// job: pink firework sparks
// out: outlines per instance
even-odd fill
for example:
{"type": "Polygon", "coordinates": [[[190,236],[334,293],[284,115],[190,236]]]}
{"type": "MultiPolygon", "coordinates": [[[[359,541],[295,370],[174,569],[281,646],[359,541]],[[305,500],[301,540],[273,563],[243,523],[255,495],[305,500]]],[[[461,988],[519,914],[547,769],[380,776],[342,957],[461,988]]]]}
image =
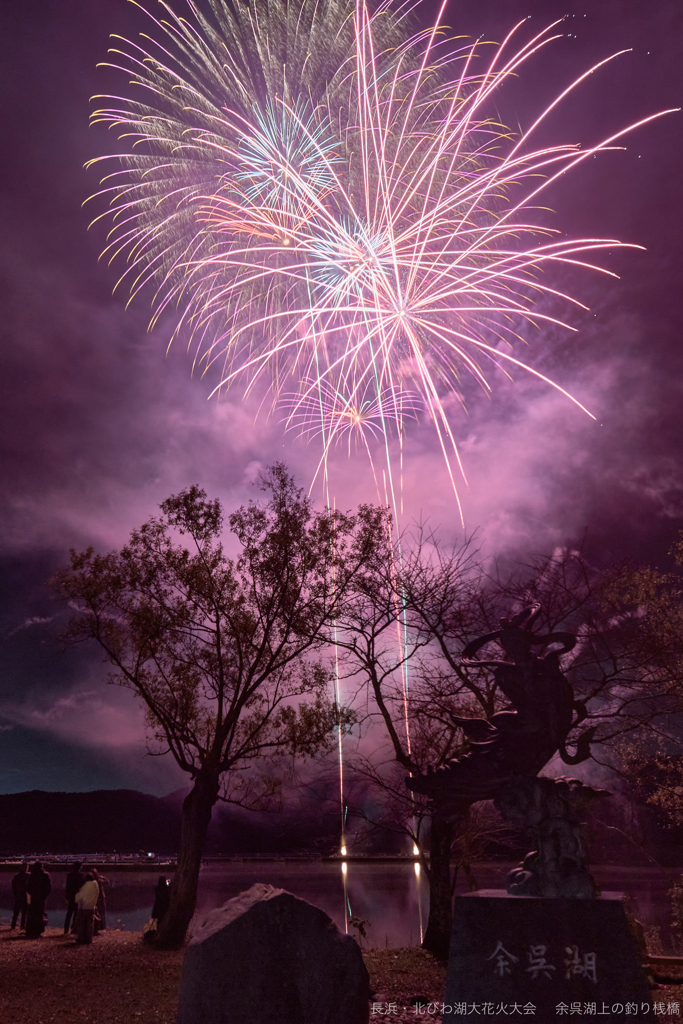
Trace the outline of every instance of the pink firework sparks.
{"type": "Polygon", "coordinates": [[[163,40],[148,50],[129,43],[120,54],[143,98],[95,112],[94,119],[119,127],[133,144],[104,188],[112,198],[113,227],[107,254],[126,254],[133,293],[149,280],[156,284],[155,315],[177,306],[179,333],[188,331],[204,367],[222,364],[220,389],[241,380],[248,390],[265,375],[277,399],[298,378],[299,406],[289,404],[291,421],[302,415],[312,432],[311,412],[317,401],[324,460],[334,439],[357,432],[368,452],[367,433],[391,416],[400,432],[415,406],[386,398],[416,391],[435,428],[456,495],[455,467],[462,468],[446,406],[454,394],[462,400],[462,374],[470,374],[486,392],[492,391],[491,370],[522,368],[584,406],[517,355],[525,325],[573,328],[564,319],[542,311],[540,299],[586,308],[554,283],[562,266],[612,273],[594,264],[588,254],[624,244],[612,239],[568,239],[544,223],[537,206],[540,195],[562,175],[598,153],[611,149],[629,132],[669,111],[654,114],[583,150],[575,143],[534,149],[533,133],[568,94],[618,53],[583,72],[518,136],[497,122],[493,112],[496,95],[537,51],[559,37],[558,21],[516,47],[524,20],[511,31],[484,69],[478,46],[458,47],[438,27],[406,39],[403,18],[383,3],[372,15],[362,0],[321,5],[306,0],[296,5],[265,3],[257,16],[239,2],[232,9],[216,0],[221,17],[211,24],[190,1],[192,23],[178,17],[164,4],[169,20],[155,20],[163,40]],[[282,48],[290,38],[290,53],[313,53],[324,27],[331,42],[320,67],[284,65],[282,48]],[[377,405],[377,417],[361,413],[368,403],[377,405]],[[285,19],[277,34],[276,16],[285,19]]]}

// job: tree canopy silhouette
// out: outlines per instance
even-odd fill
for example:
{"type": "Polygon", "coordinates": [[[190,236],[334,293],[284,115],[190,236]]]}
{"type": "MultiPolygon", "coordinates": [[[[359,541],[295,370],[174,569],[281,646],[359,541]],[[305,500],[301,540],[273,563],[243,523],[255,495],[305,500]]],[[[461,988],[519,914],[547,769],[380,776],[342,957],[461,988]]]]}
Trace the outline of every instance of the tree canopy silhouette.
{"type": "Polygon", "coordinates": [[[78,610],[65,635],[66,642],[97,641],[113,669],[109,682],[133,689],[145,706],[148,727],[159,752],[169,752],[194,783],[183,805],[180,844],[169,909],[160,926],[158,944],[167,948],[181,944],[194,911],[201,858],[214,803],[221,797],[244,805],[264,807],[276,794],[279,782],[278,760],[313,753],[332,740],[335,729],[347,727],[352,718],[329,699],[329,674],[318,654],[332,640],[333,622],[356,574],[374,555],[382,528],[382,512],[363,505],[355,516],[329,510],[315,511],[282,464],[274,464],[262,479],[262,488],[271,493],[267,502],[250,502],[227,517],[240,549],[235,558],[227,557],[220,539],[223,523],[222,505],[195,485],[161,503],[161,514],[133,532],[127,546],[104,555],[71,551],[71,564],[54,577],[52,586],[78,610]]]}

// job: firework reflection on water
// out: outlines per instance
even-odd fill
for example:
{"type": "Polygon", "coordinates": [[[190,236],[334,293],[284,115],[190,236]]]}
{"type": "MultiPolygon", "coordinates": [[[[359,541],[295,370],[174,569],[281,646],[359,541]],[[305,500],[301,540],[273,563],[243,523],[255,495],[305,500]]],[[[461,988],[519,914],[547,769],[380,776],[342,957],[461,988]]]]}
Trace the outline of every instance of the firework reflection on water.
{"type": "MultiPolygon", "coordinates": [[[[261,862],[239,862],[206,865],[199,876],[198,912],[206,912],[260,882],[283,888],[321,908],[344,930],[340,862],[290,862],[265,860],[261,862]]],[[[358,863],[349,858],[347,862],[347,890],[354,914],[367,922],[367,944],[376,948],[405,946],[418,941],[420,922],[413,860],[398,863],[358,863]]],[[[681,871],[648,867],[593,866],[591,870],[603,891],[622,891],[637,901],[639,919],[646,925],[660,927],[665,946],[669,949],[671,912],[668,890],[681,871]]],[[[108,917],[112,926],[139,932],[151,916],[154,878],[148,873],[108,872],[107,876],[112,884],[107,893],[108,917]]],[[[504,888],[506,875],[513,863],[472,864],[474,874],[481,888],[504,888]]],[[[63,897],[63,877],[55,871],[52,875],[54,890],[47,903],[49,927],[63,926],[66,903],[63,897]]],[[[0,926],[8,926],[12,915],[11,872],[0,872],[0,926]]],[[[466,878],[459,876],[456,893],[468,891],[466,878]]],[[[426,905],[425,885],[421,877],[423,912],[426,905]]]]}

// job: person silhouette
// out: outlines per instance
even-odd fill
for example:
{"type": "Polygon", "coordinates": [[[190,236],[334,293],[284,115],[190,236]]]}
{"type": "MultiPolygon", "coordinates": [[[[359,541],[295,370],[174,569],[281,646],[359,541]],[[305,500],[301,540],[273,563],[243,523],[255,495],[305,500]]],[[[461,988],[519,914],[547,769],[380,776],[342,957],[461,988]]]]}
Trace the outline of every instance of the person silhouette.
{"type": "Polygon", "coordinates": [[[77,909],[76,896],[77,893],[84,883],[85,877],[81,871],[82,863],[77,861],[72,866],[71,871],[67,873],[66,880],[65,891],[67,902],[67,911],[64,923],[64,934],[68,934],[70,923],[72,926],[72,930],[75,930],[77,909]]]}
{"type": "Polygon", "coordinates": [[[76,943],[80,945],[85,944],[91,944],[93,940],[93,929],[95,912],[99,895],[99,887],[92,873],[88,871],[85,875],[83,884],[77,893],[75,898],[78,908],[76,919],[76,943]]]}
{"type": "Polygon", "coordinates": [[[170,903],[170,885],[166,876],[160,876],[157,884],[154,889],[155,899],[151,916],[160,924],[162,919],[169,909],[170,903]]]}
{"type": "Polygon", "coordinates": [[[26,938],[31,939],[40,937],[45,929],[46,920],[45,905],[52,888],[49,874],[45,872],[40,861],[36,861],[31,867],[26,887],[26,892],[29,899],[26,922],[26,938]]]}
{"type": "Polygon", "coordinates": [[[93,878],[97,884],[99,891],[94,922],[94,936],[107,929],[106,916],[106,899],[104,886],[109,884],[109,880],[100,873],[94,866],[91,870],[93,878]]]}
{"type": "Polygon", "coordinates": [[[28,905],[26,887],[29,877],[28,869],[25,863],[22,863],[18,872],[13,876],[11,884],[14,902],[11,929],[15,929],[17,921],[20,917],[20,929],[24,930],[26,926],[26,921],[28,905]]]}

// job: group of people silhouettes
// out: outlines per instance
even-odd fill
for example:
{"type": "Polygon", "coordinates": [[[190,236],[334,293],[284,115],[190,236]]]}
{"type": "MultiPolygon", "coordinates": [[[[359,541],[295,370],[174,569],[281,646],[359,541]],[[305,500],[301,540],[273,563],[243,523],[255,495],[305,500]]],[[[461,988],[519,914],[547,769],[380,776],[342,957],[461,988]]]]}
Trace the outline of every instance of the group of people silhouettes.
{"type": "Polygon", "coordinates": [[[30,872],[23,863],[20,870],[12,879],[12,889],[14,904],[11,929],[16,927],[17,918],[21,917],[21,928],[25,930],[27,938],[38,938],[45,929],[45,904],[52,888],[49,874],[43,870],[42,863],[37,860],[31,867],[30,872]]]}
{"type": "MultiPolygon", "coordinates": [[[[83,864],[76,860],[67,874],[65,890],[67,909],[64,924],[64,935],[73,934],[77,944],[90,944],[99,932],[107,930],[105,887],[109,882],[95,867],[83,870],[83,864]]],[[[11,928],[15,930],[18,920],[28,939],[38,938],[44,932],[47,921],[46,901],[52,890],[50,875],[44,870],[41,862],[37,861],[28,869],[24,863],[12,880],[12,891],[14,903],[11,928]]],[[[155,899],[151,916],[159,923],[168,910],[170,901],[170,888],[168,879],[161,875],[154,889],[155,899]]]]}
{"type": "MultiPolygon", "coordinates": [[[[64,925],[64,934],[75,934],[77,944],[90,944],[97,933],[106,929],[106,901],[104,887],[109,881],[94,867],[83,872],[81,862],[75,861],[66,877],[66,889],[67,909],[64,925]]],[[[11,928],[15,930],[18,920],[28,939],[38,938],[44,932],[47,921],[47,915],[45,909],[46,901],[52,890],[51,876],[44,870],[41,861],[35,861],[29,870],[24,863],[12,880],[12,891],[14,904],[11,928]]]]}

